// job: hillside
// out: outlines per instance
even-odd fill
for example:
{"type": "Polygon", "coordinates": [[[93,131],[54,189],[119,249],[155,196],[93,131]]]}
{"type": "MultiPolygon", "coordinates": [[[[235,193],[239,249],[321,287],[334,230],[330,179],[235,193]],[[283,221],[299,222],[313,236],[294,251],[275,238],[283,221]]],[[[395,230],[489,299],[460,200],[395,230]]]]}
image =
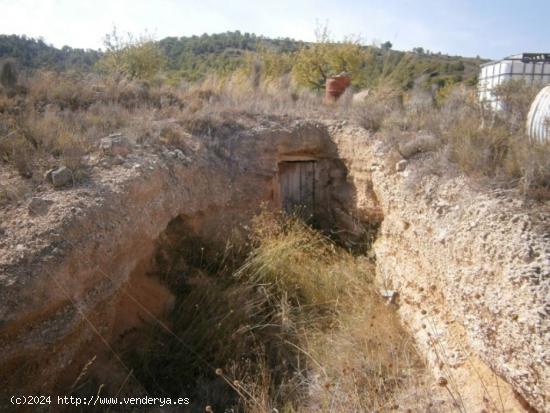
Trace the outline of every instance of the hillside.
{"type": "Polygon", "coordinates": [[[498,116],[482,109],[475,84],[481,60],[435,54],[418,47],[409,52],[394,51],[388,41],[380,47],[322,39],[314,44],[237,33],[161,39],[119,35],[113,30],[101,51],[51,47],[40,39],[0,36],[0,403],[0,411],[26,411],[27,395],[42,394],[56,405],[41,411],[71,412],[92,400],[100,411],[158,410],[151,399],[164,411],[257,413],[364,412],[550,412],[549,330],[547,299],[550,293],[550,145],[530,142],[525,134],[526,116],[539,86],[510,81],[494,92],[503,104],[498,116]],[[366,87],[368,92],[329,99],[323,91],[331,75],[350,71],[353,91],[366,87]],[[124,408],[118,400],[134,400],[124,408]]]}
{"type": "Polygon", "coordinates": [[[47,44],[43,39],[35,39],[24,36],[10,35],[0,35],[0,60],[7,58],[13,58],[22,66],[26,68],[35,69],[42,68],[60,71],[69,69],[84,70],[90,70],[100,57],[102,52],[94,50],[75,49],[68,46],[59,49],[47,44]]]}
{"type": "Polygon", "coordinates": [[[197,80],[203,77],[206,73],[214,71],[220,73],[226,73],[234,71],[245,63],[247,53],[255,53],[262,49],[268,49],[280,53],[294,53],[306,44],[289,38],[281,39],[272,39],[238,31],[218,34],[184,37],[169,37],[162,39],[158,43],[168,59],[168,68],[187,80],[197,80]]]}
{"type": "MultiPolygon", "coordinates": [[[[218,34],[184,37],[168,37],[156,42],[158,46],[167,57],[166,71],[171,78],[192,81],[200,80],[210,73],[226,75],[231,73],[250,62],[250,57],[266,51],[277,54],[291,63],[284,70],[292,70],[293,55],[299,50],[313,44],[289,39],[272,39],[252,34],[237,31],[218,34]]],[[[421,82],[425,86],[435,85],[442,87],[449,83],[466,82],[473,85],[476,81],[479,64],[487,60],[426,52],[421,48],[415,48],[413,52],[405,52],[371,46],[363,46],[364,57],[359,73],[355,75],[355,87],[373,87],[383,79],[405,90],[412,88],[415,83],[421,82]]],[[[60,49],[47,44],[41,39],[35,39],[13,35],[0,35],[0,59],[14,58],[20,66],[31,69],[41,68],[58,71],[74,69],[81,71],[92,71],[102,55],[102,51],[77,49],[66,46],[60,49]]]]}

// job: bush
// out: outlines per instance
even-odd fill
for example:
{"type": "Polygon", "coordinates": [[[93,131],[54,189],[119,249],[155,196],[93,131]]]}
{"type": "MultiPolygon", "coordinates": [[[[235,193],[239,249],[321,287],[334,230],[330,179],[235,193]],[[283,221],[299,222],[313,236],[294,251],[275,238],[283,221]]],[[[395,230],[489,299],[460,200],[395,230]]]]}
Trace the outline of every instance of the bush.
{"type": "Polygon", "coordinates": [[[489,178],[489,181],[507,186],[516,186],[525,194],[540,199],[550,196],[550,149],[548,144],[533,144],[526,136],[525,125],[527,113],[538,88],[515,81],[506,83],[497,88],[496,94],[504,106],[501,112],[488,111],[478,103],[476,89],[461,84],[446,88],[445,95],[441,95],[437,105],[411,105],[410,100],[404,105],[386,105],[384,97],[378,97],[376,93],[371,94],[373,101],[368,101],[356,114],[358,122],[370,130],[383,129],[383,136],[395,146],[405,158],[417,153],[440,149],[441,154],[466,174],[480,178],[489,178]],[[427,141],[421,136],[431,136],[427,141]],[[425,148],[427,142],[429,149],[425,148]]]}
{"type": "Polygon", "coordinates": [[[383,85],[373,90],[362,102],[354,106],[353,115],[355,120],[366,129],[373,132],[380,130],[388,117],[395,115],[400,117],[402,112],[402,93],[397,89],[388,85],[383,85]]]}
{"type": "Polygon", "coordinates": [[[16,88],[18,79],[17,72],[15,66],[15,62],[12,60],[7,60],[2,63],[0,70],[0,83],[8,90],[12,90],[16,88]]]}
{"type": "Polygon", "coordinates": [[[550,185],[550,144],[534,144],[526,137],[525,124],[528,111],[537,89],[522,82],[510,81],[498,87],[496,94],[503,104],[503,111],[495,113],[491,120],[481,109],[476,100],[474,91],[462,87],[457,89],[445,103],[441,111],[442,136],[450,148],[451,160],[456,161],[462,170],[470,174],[478,174],[501,179],[507,184],[518,183],[522,192],[528,195],[541,192],[534,188],[539,188],[544,193],[550,185]]]}
{"type": "Polygon", "coordinates": [[[27,80],[28,94],[28,102],[32,108],[42,110],[46,105],[50,105],[59,110],[69,109],[73,111],[89,107],[98,97],[93,88],[93,84],[91,79],[78,73],[59,73],[47,71],[38,71],[27,80]]]}
{"type": "Polygon", "coordinates": [[[106,50],[104,55],[97,63],[97,67],[101,72],[110,74],[119,77],[123,77],[131,80],[135,79],[150,80],[166,65],[166,57],[158,45],[151,37],[146,34],[135,39],[130,33],[125,39],[119,35],[115,28],[112,32],[106,36],[104,42],[106,50]]]}
{"type": "Polygon", "coordinates": [[[495,97],[501,102],[504,109],[502,113],[496,115],[515,133],[524,133],[525,124],[530,107],[535,97],[541,88],[540,85],[530,85],[522,80],[510,80],[495,87],[495,97]]]}
{"type": "Polygon", "coordinates": [[[36,148],[21,134],[17,133],[12,135],[8,138],[0,140],[0,158],[13,165],[21,176],[30,179],[35,171],[36,153],[36,148]]]}
{"type": "Polygon", "coordinates": [[[26,194],[29,190],[28,186],[23,183],[13,184],[15,183],[0,183],[0,207],[9,204],[15,203],[20,201],[24,199],[26,194]]]}
{"type": "Polygon", "coordinates": [[[347,72],[357,76],[366,60],[365,49],[356,41],[349,40],[339,43],[330,40],[327,29],[318,30],[317,37],[317,42],[302,47],[295,56],[292,71],[295,80],[300,86],[317,89],[324,88],[327,79],[342,72],[347,72]]]}

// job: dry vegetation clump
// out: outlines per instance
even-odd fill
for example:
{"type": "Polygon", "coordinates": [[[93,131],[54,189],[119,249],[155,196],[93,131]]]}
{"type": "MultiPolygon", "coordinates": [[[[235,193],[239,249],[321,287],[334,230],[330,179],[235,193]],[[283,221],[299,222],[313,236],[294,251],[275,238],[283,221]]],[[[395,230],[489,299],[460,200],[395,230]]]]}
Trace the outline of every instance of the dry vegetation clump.
{"type": "Polygon", "coordinates": [[[29,191],[29,184],[14,183],[12,179],[7,178],[4,176],[0,176],[1,180],[0,185],[0,207],[16,203],[24,199],[25,194],[29,191]]]}
{"type": "MultiPolygon", "coordinates": [[[[208,137],[224,138],[251,124],[260,117],[282,119],[292,118],[353,119],[370,131],[377,132],[398,149],[405,144],[419,147],[413,153],[429,152],[438,156],[430,169],[455,169],[489,183],[521,188],[523,194],[546,200],[550,195],[550,173],[548,144],[531,144],[525,136],[525,117],[536,89],[517,82],[509,82],[496,91],[506,110],[500,113],[490,112],[478,103],[475,90],[462,84],[427,90],[421,80],[408,92],[388,81],[372,89],[361,104],[351,104],[351,90],[334,105],[325,105],[321,92],[300,87],[294,78],[279,66],[276,57],[266,51],[263,57],[225,76],[209,75],[194,83],[181,82],[177,84],[158,73],[144,78],[128,76],[117,70],[103,74],[68,72],[36,71],[32,73],[18,73],[16,65],[9,61],[2,66],[0,93],[0,159],[4,166],[16,170],[19,175],[37,185],[42,181],[45,171],[60,165],[68,166],[78,180],[86,177],[88,167],[86,157],[97,149],[100,139],[114,132],[128,133],[133,141],[142,144],[166,144],[180,147],[187,133],[208,137]],[[439,149],[416,142],[419,134],[433,136],[439,143],[439,149]],[[167,119],[176,122],[177,126],[155,130],[154,121],[167,119]]],[[[147,62],[149,54],[135,49],[136,54],[147,62]]],[[[113,50],[113,64],[117,62],[117,51],[113,50]]]]}
{"type": "MultiPolygon", "coordinates": [[[[456,167],[460,171],[490,185],[495,184],[519,188],[523,194],[536,199],[550,199],[550,143],[531,143],[524,130],[527,114],[537,88],[515,81],[503,85],[495,91],[504,109],[499,112],[490,111],[478,102],[475,89],[464,85],[458,85],[431,99],[427,97],[419,98],[422,93],[414,90],[405,96],[402,104],[396,104],[389,108],[384,99],[370,99],[354,114],[359,123],[373,131],[381,130],[381,135],[406,158],[416,153],[432,152],[431,161],[445,169],[456,167]],[[403,145],[408,147],[409,156],[402,152],[403,145]],[[424,147],[428,139],[430,144],[424,147]]],[[[445,170],[439,170],[439,174],[445,174],[445,170]]]]}
{"type": "Polygon", "coordinates": [[[126,355],[138,379],[150,392],[170,394],[193,394],[193,399],[208,402],[216,412],[231,408],[243,412],[300,412],[387,411],[399,404],[400,390],[414,386],[419,400],[426,401],[419,378],[423,377],[423,367],[407,334],[402,330],[393,309],[382,301],[373,283],[374,267],[366,258],[353,256],[298,220],[264,213],[254,221],[251,242],[253,247],[242,265],[230,272],[224,264],[188,270],[189,275],[180,291],[171,319],[173,335],[158,331],[126,355]],[[219,273],[219,268],[226,268],[225,275],[219,273]]]}
{"type": "Polygon", "coordinates": [[[320,93],[296,89],[288,77],[279,79],[262,78],[257,82],[241,71],[225,77],[206,77],[203,81],[192,84],[183,82],[176,86],[158,76],[151,79],[131,79],[117,73],[101,75],[92,73],[38,71],[17,73],[15,65],[3,64],[3,82],[0,87],[0,158],[3,167],[14,170],[24,179],[31,180],[35,186],[41,183],[47,170],[63,165],[69,168],[78,180],[86,177],[88,168],[87,156],[97,150],[100,139],[112,133],[123,132],[136,143],[155,145],[159,143],[180,146],[186,132],[206,137],[216,136],[221,137],[228,136],[243,128],[242,119],[253,121],[256,117],[307,116],[338,113],[338,105],[329,109],[324,107],[320,93]],[[177,127],[160,131],[155,129],[155,121],[168,119],[177,122],[177,127]]]}
{"type": "MultiPolygon", "coordinates": [[[[138,80],[132,81],[94,75],[63,72],[36,71],[16,77],[16,87],[1,85],[0,90],[0,160],[2,167],[16,171],[23,179],[30,180],[36,186],[43,182],[45,171],[63,165],[70,169],[77,181],[86,177],[89,166],[86,156],[97,150],[100,139],[112,133],[123,131],[128,132],[137,141],[143,138],[142,134],[149,130],[156,114],[162,117],[161,108],[169,107],[176,111],[181,109],[183,105],[181,98],[174,90],[161,85],[153,86],[146,82],[138,80]]],[[[149,136],[153,142],[156,136],[149,136]]]]}
{"type": "Polygon", "coordinates": [[[388,85],[383,85],[368,94],[365,100],[355,107],[353,114],[358,123],[366,129],[373,132],[379,131],[383,126],[387,118],[392,117],[401,117],[402,115],[399,110],[402,105],[402,94],[399,90],[388,85]]]}
{"type": "Polygon", "coordinates": [[[275,79],[263,79],[257,82],[245,72],[237,72],[232,75],[224,78],[216,77],[208,77],[203,81],[191,86],[188,92],[191,100],[190,109],[194,109],[198,113],[202,111],[217,112],[231,110],[238,113],[257,115],[302,117],[307,118],[341,114],[339,106],[327,108],[323,103],[321,93],[298,88],[293,83],[291,79],[287,76],[275,79]]]}
{"type": "Polygon", "coordinates": [[[395,313],[383,303],[373,283],[374,271],[372,264],[365,257],[355,257],[337,247],[320,234],[296,220],[279,221],[260,216],[257,247],[237,273],[270,290],[270,295],[278,298],[282,322],[286,322],[286,330],[291,331],[308,372],[302,379],[308,391],[308,397],[296,405],[296,411],[365,411],[390,410],[396,403],[396,395],[402,386],[411,385],[414,374],[421,375],[422,368],[413,346],[399,325],[395,313]]]}
{"type": "Polygon", "coordinates": [[[89,79],[78,73],[60,73],[44,71],[38,71],[26,80],[26,95],[29,106],[33,108],[41,108],[47,105],[52,105],[60,110],[68,109],[73,111],[86,108],[94,102],[97,98],[93,87],[89,79]]]}

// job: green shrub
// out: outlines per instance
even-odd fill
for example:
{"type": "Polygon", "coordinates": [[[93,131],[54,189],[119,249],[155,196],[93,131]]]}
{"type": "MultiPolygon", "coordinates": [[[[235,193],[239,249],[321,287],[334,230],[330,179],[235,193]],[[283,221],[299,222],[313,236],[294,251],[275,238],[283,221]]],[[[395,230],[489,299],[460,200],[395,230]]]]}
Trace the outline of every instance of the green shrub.
{"type": "Polygon", "coordinates": [[[2,63],[0,70],[0,84],[9,90],[13,90],[17,85],[18,75],[15,66],[15,61],[8,59],[2,63]]]}
{"type": "Polygon", "coordinates": [[[338,43],[330,40],[327,28],[318,30],[317,36],[317,42],[304,46],[299,50],[294,58],[294,63],[292,71],[295,80],[300,86],[317,89],[324,88],[327,79],[342,72],[349,72],[352,76],[357,76],[366,60],[365,49],[356,41],[348,40],[338,43]]]}
{"type": "Polygon", "coordinates": [[[129,33],[126,38],[121,37],[114,28],[112,32],[105,37],[104,43],[106,50],[104,55],[97,63],[97,67],[101,72],[131,79],[152,80],[155,75],[166,65],[166,58],[163,52],[150,36],[145,35],[135,38],[129,33]]]}

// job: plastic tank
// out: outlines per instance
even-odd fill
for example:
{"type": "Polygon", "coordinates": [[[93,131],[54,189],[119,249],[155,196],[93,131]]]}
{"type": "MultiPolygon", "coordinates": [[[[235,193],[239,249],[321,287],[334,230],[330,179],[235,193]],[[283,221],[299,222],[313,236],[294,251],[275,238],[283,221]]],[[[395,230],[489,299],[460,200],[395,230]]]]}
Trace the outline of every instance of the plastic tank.
{"type": "Polygon", "coordinates": [[[529,111],[527,121],[527,132],[530,139],[535,142],[550,142],[550,85],[542,89],[537,95],[532,104],[529,111]]]}
{"type": "Polygon", "coordinates": [[[488,63],[481,66],[478,88],[480,102],[486,102],[493,109],[498,110],[502,109],[502,105],[494,95],[494,91],[495,87],[509,80],[523,80],[528,84],[538,84],[543,85],[550,84],[550,53],[526,53],[511,56],[501,60],[488,63]]]}

